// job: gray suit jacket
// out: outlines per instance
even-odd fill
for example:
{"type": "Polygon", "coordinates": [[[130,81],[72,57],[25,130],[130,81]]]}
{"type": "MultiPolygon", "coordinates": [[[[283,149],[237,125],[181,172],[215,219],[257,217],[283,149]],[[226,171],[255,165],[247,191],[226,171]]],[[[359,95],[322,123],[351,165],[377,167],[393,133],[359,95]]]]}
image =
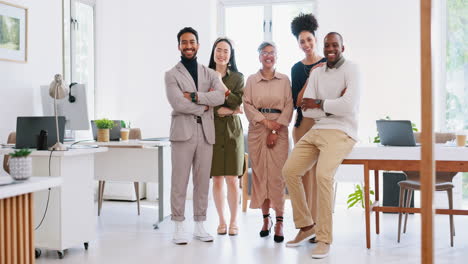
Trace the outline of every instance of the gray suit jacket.
{"type": "Polygon", "coordinates": [[[166,72],[165,76],[166,92],[167,98],[173,109],[171,121],[170,136],[170,141],[185,141],[190,139],[196,130],[197,123],[195,117],[201,115],[203,129],[205,137],[208,143],[215,144],[215,133],[213,117],[213,107],[223,104],[225,99],[224,90],[220,79],[215,71],[203,65],[198,64],[198,93],[193,79],[190,74],[180,61],[176,66],[166,72]],[[199,103],[194,103],[186,99],[183,95],[184,92],[197,92],[199,103]],[[205,106],[210,106],[209,110],[205,111],[205,106]],[[215,91],[208,92],[211,87],[215,91]]]}

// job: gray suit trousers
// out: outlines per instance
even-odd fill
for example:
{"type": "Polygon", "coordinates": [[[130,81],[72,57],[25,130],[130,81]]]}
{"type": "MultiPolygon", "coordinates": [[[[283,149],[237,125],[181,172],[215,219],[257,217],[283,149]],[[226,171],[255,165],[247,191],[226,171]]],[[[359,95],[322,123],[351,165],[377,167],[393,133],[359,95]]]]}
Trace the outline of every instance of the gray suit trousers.
{"type": "Polygon", "coordinates": [[[172,171],[171,194],[171,208],[172,214],[171,219],[175,221],[181,221],[185,220],[185,204],[190,171],[192,168],[193,182],[193,199],[194,221],[205,221],[208,202],[209,185],[213,146],[206,141],[201,124],[197,124],[196,129],[190,139],[186,141],[172,141],[172,171]]]}

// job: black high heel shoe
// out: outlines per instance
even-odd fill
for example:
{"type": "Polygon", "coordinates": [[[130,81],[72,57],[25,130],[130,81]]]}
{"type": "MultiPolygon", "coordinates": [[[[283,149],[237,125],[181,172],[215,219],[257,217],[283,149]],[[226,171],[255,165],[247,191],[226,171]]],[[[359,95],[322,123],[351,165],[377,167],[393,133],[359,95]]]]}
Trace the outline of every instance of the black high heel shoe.
{"type": "MultiPolygon", "coordinates": [[[[280,236],[275,234],[274,237],[274,241],[278,243],[280,243],[284,241],[284,236],[282,235],[280,236]]],[[[276,216],[277,225],[280,221],[282,225],[283,220],[283,217],[282,216],[278,216],[277,218],[276,216]]],[[[276,225],[275,228],[276,230],[276,225]]]]}
{"type": "Polygon", "coordinates": [[[268,218],[269,218],[269,225],[268,230],[261,230],[259,234],[260,234],[260,237],[265,237],[270,235],[268,234],[270,234],[273,223],[271,219],[270,214],[265,214],[264,216],[263,214],[263,219],[268,218]]]}

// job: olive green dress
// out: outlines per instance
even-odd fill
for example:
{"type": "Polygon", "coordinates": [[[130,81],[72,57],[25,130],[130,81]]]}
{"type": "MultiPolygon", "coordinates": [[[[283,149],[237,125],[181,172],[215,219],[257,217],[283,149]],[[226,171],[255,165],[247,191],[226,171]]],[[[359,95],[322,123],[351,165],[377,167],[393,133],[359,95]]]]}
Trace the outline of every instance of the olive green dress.
{"type": "Polygon", "coordinates": [[[221,107],[226,107],[232,110],[237,109],[242,103],[244,84],[244,78],[241,73],[228,70],[227,74],[222,79],[227,88],[231,91],[230,95],[226,98],[224,104],[214,108],[215,139],[215,143],[213,146],[213,154],[211,172],[211,176],[224,176],[228,175],[239,176],[243,176],[244,156],[244,145],[243,130],[241,121],[238,115],[233,115],[221,117],[217,114],[217,110],[221,107]]]}

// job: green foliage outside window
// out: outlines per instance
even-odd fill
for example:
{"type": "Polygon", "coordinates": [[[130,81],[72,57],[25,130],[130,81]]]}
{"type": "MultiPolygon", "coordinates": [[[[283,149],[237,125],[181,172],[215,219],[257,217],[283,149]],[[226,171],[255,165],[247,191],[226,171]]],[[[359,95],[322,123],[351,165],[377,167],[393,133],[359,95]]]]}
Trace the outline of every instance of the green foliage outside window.
{"type": "MultiPolygon", "coordinates": [[[[468,6],[465,0],[447,0],[447,17],[446,64],[446,126],[447,131],[451,131],[468,130],[468,44],[468,6]]],[[[464,173],[462,190],[464,198],[468,198],[468,173],[464,173]]]]}

